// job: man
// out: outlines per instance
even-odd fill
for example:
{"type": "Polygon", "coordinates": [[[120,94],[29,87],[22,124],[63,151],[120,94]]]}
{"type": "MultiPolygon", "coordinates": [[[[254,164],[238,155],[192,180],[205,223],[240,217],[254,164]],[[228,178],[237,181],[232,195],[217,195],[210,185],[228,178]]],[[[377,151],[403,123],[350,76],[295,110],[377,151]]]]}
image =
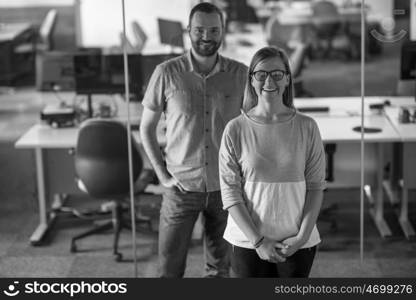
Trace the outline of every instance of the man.
{"type": "Polygon", "coordinates": [[[183,277],[185,269],[187,253],[194,225],[200,212],[203,212],[205,275],[209,277],[228,277],[228,247],[222,236],[226,225],[227,213],[222,208],[219,182],[218,155],[221,137],[226,123],[239,114],[243,96],[247,68],[242,64],[217,54],[225,32],[222,13],[217,7],[209,3],[200,3],[191,10],[188,29],[193,48],[183,55],[158,65],[151,78],[142,103],[144,107],[140,129],[143,146],[165,191],[162,204],[159,229],[159,260],[161,277],[183,277]],[[167,143],[163,157],[156,139],[156,126],[163,112],[165,114],[167,143]]]}

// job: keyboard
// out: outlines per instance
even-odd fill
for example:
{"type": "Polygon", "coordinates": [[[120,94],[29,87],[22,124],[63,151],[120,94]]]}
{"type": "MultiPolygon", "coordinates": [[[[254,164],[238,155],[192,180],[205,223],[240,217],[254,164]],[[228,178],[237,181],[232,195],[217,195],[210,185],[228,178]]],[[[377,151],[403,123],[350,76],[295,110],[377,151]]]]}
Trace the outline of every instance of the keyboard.
{"type": "Polygon", "coordinates": [[[245,39],[239,39],[237,42],[238,45],[240,46],[247,47],[251,47],[255,45],[251,42],[245,39]]]}
{"type": "Polygon", "coordinates": [[[296,109],[300,112],[305,113],[322,112],[327,112],[329,111],[329,107],[327,106],[302,106],[304,107],[299,107],[296,109]]]}

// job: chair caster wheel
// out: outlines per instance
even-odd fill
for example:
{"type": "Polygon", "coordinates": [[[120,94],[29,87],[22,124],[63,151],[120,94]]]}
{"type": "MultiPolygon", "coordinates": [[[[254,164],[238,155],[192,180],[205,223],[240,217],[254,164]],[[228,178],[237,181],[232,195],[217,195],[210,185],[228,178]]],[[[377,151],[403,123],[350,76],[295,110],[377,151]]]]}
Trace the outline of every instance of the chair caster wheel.
{"type": "Polygon", "coordinates": [[[114,254],[115,256],[115,261],[117,262],[121,262],[123,257],[122,258],[122,254],[120,253],[116,253],[114,254]]]}
{"type": "Polygon", "coordinates": [[[73,242],[71,243],[70,252],[73,253],[77,252],[77,248],[75,242],[73,242]]]}

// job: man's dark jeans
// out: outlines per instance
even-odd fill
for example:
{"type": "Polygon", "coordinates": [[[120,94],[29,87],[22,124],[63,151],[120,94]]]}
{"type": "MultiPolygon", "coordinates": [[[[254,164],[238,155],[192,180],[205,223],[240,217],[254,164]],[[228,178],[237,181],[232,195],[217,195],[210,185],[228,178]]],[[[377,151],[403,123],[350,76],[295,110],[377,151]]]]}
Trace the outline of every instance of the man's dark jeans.
{"type": "Polygon", "coordinates": [[[176,189],[169,189],[164,193],[160,216],[159,233],[159,264],[161,277],[183,277],[185,271],[187,254],[191,239],[194,226],[200,212],[202,211],[204,232],[204,250],[205,276],[210,277],[229,277],[229,244],[223,239],[223,235],[227,220],[228,213],[222,209],[222,203],[220,191],[210,192],[191,192],[183,193],[176,189]]]}

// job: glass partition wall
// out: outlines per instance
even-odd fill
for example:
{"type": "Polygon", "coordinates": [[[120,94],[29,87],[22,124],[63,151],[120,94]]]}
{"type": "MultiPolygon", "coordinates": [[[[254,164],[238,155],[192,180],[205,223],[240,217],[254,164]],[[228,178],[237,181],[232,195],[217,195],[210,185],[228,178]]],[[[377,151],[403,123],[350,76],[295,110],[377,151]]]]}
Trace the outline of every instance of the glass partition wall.
{"type": "MultiPolygon", "coordinates": [[[[264,46],[271,45],[283,48],[289,54],[295,86],[295,105],[300,112],[308,114],[314,118],[320,130],[325,147],[327,167],[326,174],[328,186],[320,216],[317,223],[322,239],[311,276],[367,277],[408,276],[414,275],[398,257],[402,255],[391,255],[392,251],[402,253],[409,259],[414,259],[411,240],[415,235],[412,224],[412,201],[414,185],[413,136],[406,136],[400,122],[413,122],[415,93],[414,88],[414,45],[408,42],[414,29],[414,8],[405,1],[339,1],[321,3],[305,1],[246,1],[255,14],[253,19],[242,7],[225,6],[226,18],[226,35],[219,53],[248,64],[255,51],[264,46]],[[402,86],[409,86],[409,81],[413,88],[402,93],[402,86]],[[404,67],[411,78],[403,79],[404,67]],[[341,268],[334,268],[338,263],[341,268]],[[388,242],[391,248],[385,247],[388,242]]],[[[183,14],[184,25],[188,22],[183,14]]]]}
{"type": "MultiPolygon", "coordinates": [[[[405,273],[410,269],[405,261],[415,259],[410,253],[413,246],[412,241],[415,235],[414,226],[414,189],[415,175],[413,171],[415,166],[414,155],[414,135],[415,129],[413,116],[415,104],[415,61],[416,55],[414,37],[415,23],[414,15],[416,8],[414,1],[387,1],[377,4],[377,26],[371,29],[367,44],[370,52],[365,62],[365,107],[369,109],[369,116],[378,115],[386,120],[379,127],[369,121],[364,126],[370,128],[373,124],[376,129],[382,129],[379,138],[383,140],[378,146],[378,162],[377,166],[378,176],[376,194],[369,198],[374,199],[374,203],[369,203],[370,211],[379,211],[374,216],[378,231],[383,238],[384,243],[394,240],[388,247],[379,248],[378,255],[382,261],[394,261],[394,265],[387,272],[393,276],[413,276],[414,272],[405,273]],[[399,256],[390,257],[394,251],[403,253],[399,256]]],[[[373,133],[368,133],[365,137],[366,150],[373,139],[373,133]]],[[[364,248],[371,248],[376,245],[368,239],[364,248]]],[[[371,1],[365,1],[371,6],[371,1]]],[[[367,197],[369,191],[367,187],[366,193],[367,197]]]]}
{"type": "MultiPolygon", "coordinates": [[[[392,250],[384,247],[389,241],[398,239],[391,247],[402,253],[411,253],[412,244],[408,240],[415,235],[407,215],[411,218],[413,178],[411,174],[413,143],[404,143],[389,109],[399,103],[412,106],[414,99],[409,97],[398,99],[393,96],[399,96],[398,86],[402,84],[398,78],[400,63],[409,64],[403,56],[404,32],[411,30],[410,9],[403,1],[340,1],[322,3],[305,1],[246,1],[255,13],[255,18],[251,18],[241,7],[226,6],[226,34],[220,53],[248,65],[255,51],[264,46],[272,45],[284,48],[290,57],[295,86],[295,105],[300,112],[308,114],[314,118],[320,130],[325,147],[327,167],[326,174],[328,186],[317,226],[321,233],[322,240],[311,275],[317,277],[326,276],[353,277],[412,276],[412,271],[401,269],[405,263],[397,260],[398,267],[390,267],[397,262],[391,256],[392,250]],[[230,7],[236,10],[230,14],[230,7]],[[387,260],[389,267],[383,266],[387,260]]],[[[186,27],[187,21],[185,12],[182,22],[186,27]]],[[[403,119],[403,108],[399,107],[399,114],[403,119]]],[[[409,108],[410,121],[414,112],[409,108]]],[[[185,35],[185,44],[189,38],[185,35]]],[[[198,273],[189,273],[192,277],[198,273]]],[[[182,21],[177,17],[172,20],[182,21]]]]}
{"type": "MultiPolygon", "coordinates": [[[[141,103],[147,84],[156,65],[189,50],[191,46],[187,30],[189,10],[199,1],[69,0],[63,1],[40,1],[35,7],[31,1],[23,1],[19,7],[0,1],[0,31],[14,26],[7,23],[30,23],[25,34],[49,45],[47,50],[38,51],[33,55],[17,53],[18,63],[32,65],[35,71],[29,92],[8,81],[14,73],[0,74],[1,98],[8,96],[37,108],[36,113],[28,113],[17,123],[21,127],[13,155],[31,166],[31,171],[18,172],[29,182],[27,189],[14,194],[5,187],[4,193],[26,199],[20,208],[10,205],[11,214],[20,214],[29,220],[26,227],[16,217],[9,221],[26,230],[13,233],[23,238],[14,239],[0,229],[0,239],[6,241],[0,264],[5,276],[120,277],[158,277],[158,229],[163,190],[140,143],[139,124],[143,108],[141,103]],[[137,153],[128,151],[129,161],[128,191],[120,205],[90,195],[77,183],[76,146],[79,131],[91,117],[101,120],[116,119],[127,126],[126,139],[127,149],[138,148],[141,159],[137,160],[137,153]],[[45,106],[75,108],[75,122],[64,128],[54,129],[52,136],[53,146],[32,146],[20,140],[35,125],[46,126],[47,120],[39,121],[39,113],[45,106]],[[113,235],[112,230],[71,243],[72,238],[95,226],[104,224],[113,215],[122,214],[126,223],[137,231],[122,230],[118,242],[119,255],[113,255],[113,235]],[[14,256],[33,256],[37,259],[36,273],[33,268],[14,256]],[[47,40],[40,39],[43,21],[48,31],[47,40]],[[140,180],[132,181],[138,173],[138,166],[140,180]]],[[[246,0],[241,7],[230,1],[214,1],[224,10],[226,33],[220,50],[221,54],[249,65],[254,53],[263,46],[272,45],[282,48],[289,54],[295,89],[295,106],[299,112],[312,117],[318,125],[326,153],[326,174],[327,188],[317,226],[322,239],[309,277],[414,277],[414,246],[411,241],[414,236],[414,143],[415,100],[414,57],[414,1],[373,0],[357,1],[332,0],[322,5],[315,1],[266,1],[246,0]]],[[[203,273],[202,220],[196,222],[188,255],[185,277],[201,277],[203,273]]],[[[158,129],[162,137],[166,132],[163,114],[158,129]]],[[[13,47],[24,44],[23,36],[13,47]]],[[[7,45],[0,40],[0,47],[7,45]]]]}

